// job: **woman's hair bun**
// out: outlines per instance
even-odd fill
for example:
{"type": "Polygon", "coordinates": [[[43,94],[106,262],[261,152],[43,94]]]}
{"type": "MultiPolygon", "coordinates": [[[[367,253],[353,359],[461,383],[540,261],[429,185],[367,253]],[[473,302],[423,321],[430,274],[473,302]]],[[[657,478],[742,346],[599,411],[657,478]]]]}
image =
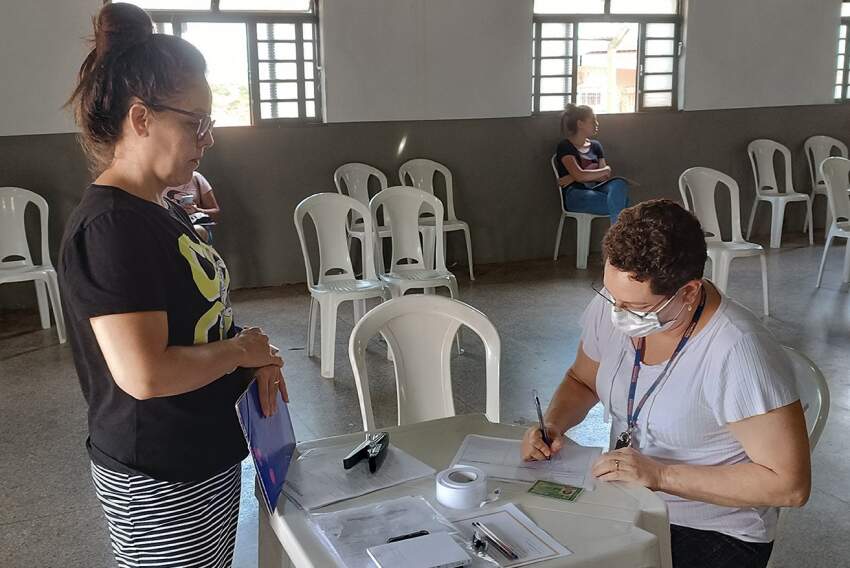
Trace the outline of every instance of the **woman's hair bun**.
{"type": "Polygon", "coordinates": [[[136,45],[143,43],[153,35],[153,23],[150,17],[144,10],[133,4],[120,2],[106,4],[100,11],[94,23],[95,41],[95,49],[98,59],[102,59],[111,55],[117,55],[136,45]]]}

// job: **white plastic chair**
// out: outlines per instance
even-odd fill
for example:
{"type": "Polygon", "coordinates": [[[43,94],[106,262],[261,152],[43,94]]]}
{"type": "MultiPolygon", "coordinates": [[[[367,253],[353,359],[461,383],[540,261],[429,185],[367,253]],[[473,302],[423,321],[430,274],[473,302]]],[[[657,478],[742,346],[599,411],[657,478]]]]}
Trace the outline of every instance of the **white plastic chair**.
{"type": "MultiPolygon", "coordinates": [[[[446,269],[444,256],[442,223],[443,207],[439,199],[432,195],[421,190],[410,187],[397,186],[381,191],[369,202],[373,220],[380,209],[393,220],[390,225],[392,249],[392,255],[389,270],[379,274],[379,278],[387,284],[394,298],[402,296],[410,289],[422,289],[429,292],[438,287],[448,287],[452,298],[457,298],[459,293],[455,276],[446,269]],[[434,213],[435,229],[433,236],[435,243],[430,243],[435,253],[433,269],[424,259],[418,223],[424,205],[427,211],[434,213]]],[[[427,241],[427,235],[423,235],[423,240],[427,241]]]]}
{"type": "Polygon", "coordinates": [[[850,160],[839,157],[831,157],[824,160],[820,165],[820,170],[827,189],[828,207],[831,213],[832,221],[827,233],[823,254],[818,273],[816,287],[820,287],[827,255],[834,238],[846,238],[845,256],[842,282],[850,282],[850,194],[846,191],[850,169],[850,160]]]}
{"type": "Polygon", "coordinates": [[[311,297],[308,328],[308,356],[314,355],[317,308],[321,316],[321,376],[333,379],[337,313],[340,302],[353,300],[355,323],[365,314],[365,300],[371,298],[385,298],[385,286],[376,275],[373,255],[374,247],[374,230],[369,209],[354,198],[332,193],[320,193],[306,198],[295,209],[294,220],[304,259],[308,286],[311,297]],[[365,244],[362,250],[363,279],[356,278],[352,266],[346,233],[348,217],[352,211],[363,219],[365,244]],[[315,281],[303,226],[304,218],[309,213],[317,232],[319,253],[319,265],[318,276],[315,281]]]}
{"type": "Polygon", "coordinates": [[[814,451],[827,421],[830,403],[830,396],[828,384],[823,374],[809,358],[801,352],[788,346],[783,347],[791,362],[797,389],[803,409],[810,442],[810,450],[814,451]]]}
{"type": "Polygon", "coordinates": [[[756,139],[749,144],[747,150],[752,168],[756,195],[749,219],[747,234],[747,239],[750,239],[757,208],[760,201],[764,201],[770,204],[772,209],[770,248],[780,248],[785,209],[786,205],[791,202],[805,202],[807,207],[806,219],[804,225],[804,231],[808,230],[810,246],[813,244],[812,201],[809,195],[796,192],[793,187],[791,156],[790,150],[785,146],[775,141],[764,139],[756,139]],[[782,154],[784,161],[785,183],[784,192],[780,189],[776,176],[773,159],[776,152],[782,154]]]}
{"type": "MultiPolygon", "coordinates": [[[[370,198],[369,191],[369,182],[371,177],[375,177],[378,181],[380,191],[389,187],[386,175],[375,167],[362,163],[346,163],[336,169],[333,175],[334,183],[338,193],[342,195],[346,194],[356,199],[368,207],[370,198]]],[[[390,236],[389,228],[385,227],[376,227],[377,236],[375,253],[379,268],[382,267],[383,260],[381,239],[390,236]]],[[[362,217],[352,218],[349,227],[349,235],[364,244],[364,230],[362,217]]]]}
{"type": "Polygon", "coordinates": [[[32,191],[15,187],[0,187],[0,285],[7,283],[34,281],[42,329],[50,328],[50,309],[48,305],[48,295],[56,324],[60,343],[66,343],[66,330],[62,309],[57,276],[50,257],[48,238],[48,218],[49,208],[45,199],[32,191]],[[41,264],[37,265],[33,262],[26,236],[25,219],[25,212],[29,203],[35,204],[39,211],[41,239],[41,264]]]}
{"type": "Polygon", "coordinates": [[[704,231],[708,255],[712,265],[712,281],[724,294],[727,288],[730,269],[732,261],[737,258],[760,256],[761,265],[764,309],[764,316],[769,315],[768,285],[767,277],[766,252],[761,245],[744,241],[741,232],[740,207],[740,192],[737,182],[729,176],[719,171],[704,167],[694,167],[686,170],[680,175],[679,182],[680,192],[686,209],[693,212],[700,222],[704,231]],[[724,184],[729,189],[732,221],[730,242],[723,240],[715,204],[715,194],[718,184],[724,184]]]}
{"type": "MultiPolygon", "coordinates": [[[[470,280],[474,280],[474,270],[471,243],[470,229],[467,223],[457,218],[454,207],[453,198],[453,179],[451,171],[444,165],[428,159],[411,159],[400,166],[398,174],[401,186],[408,185],[407,180],[409,180],[410,185],[434,195],[434,178],[437,171],[444,176],[446,191],[446,201],[445,210],[447,215],[443,222],[443,232],[463,231],[466,245],[470,280]]],[[[420,226],[424,229],[434,227],[435,220],[427,217],[419,220],[420,226]]],[[[431,250],[425,250],[425,259],[430,262],[433,257],[431,250]]],[[[426,239],[428,243],[432,239],[426,239]]]]}
{"type": "MultiPolygon", "coordinates": [[[[818,135],[807,139],[804,144],[804,150],[806,155],[809,168],[812,191],[811,196],[812,204],[817,196],[827,197],[827,191],[824,180],[821,174],[819,166],[826,158],[831,157],[833,149],[837,149],[842,157],[846,158],[850,157],[847,146],[840,140],[828,136],[818,135]]],[[[831,226],[831,214],[827,205],[825,221],[825,228],[831,226]]]]}
{"type": "Polygon", "coordinates": [[[486,417],[493,423],[499,422],[500,414],[500,338],[494,326],[482,312],[464,303],[439,296],[414,295],[390,300],[370,311],[355,327],[350,337],[349,354],[359,398],[364,429],[371,432],[375,428],[365,354],[370,339],[380,333],[392,349],[396,379],[398,407],[398,425],[455,416],[450,365],[452,343],[462,324],[471,329],[482,339],[485,351],[486,385],[486,417]]]}
{"type": "Polygon", "coordinates": [[[556,155],[552,155],[550,159],[550,164],[555,177],[555,185],[559,203],[562,213],[556,235],[555,247],[553,257],[553,261],[558,259],[564,221],[567,217],[575,219],[577,231],[577,243],[576,266],[579,269],[586,269],[590,243],[591,227],[593,220],[598,219],[608,219],[609,216],[586,213],[572,212],[565,209],[562,191],[559,182],[559,176],[556,164],[556,155]]]}

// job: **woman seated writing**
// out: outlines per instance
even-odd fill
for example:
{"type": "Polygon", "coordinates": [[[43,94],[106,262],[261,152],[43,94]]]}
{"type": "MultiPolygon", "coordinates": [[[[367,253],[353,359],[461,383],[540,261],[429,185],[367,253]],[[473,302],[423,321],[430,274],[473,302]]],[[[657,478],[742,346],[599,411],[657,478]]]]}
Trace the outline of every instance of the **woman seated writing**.
{"type": "Polygon", "coordinates": [[[610,216],[612,225],[616,221],[620,212],[629,205],[629,186],[627,181],[620,177],[612,177],[612,171],[604,156],[602,145],[590,137],[598,133],[598,123],[591,107],[583,105],[577,106],[569,103],[562,115],[561,124],[562,133],[566,138],[558,144],[556,151],[556,163],[565,209],[572,212],[597,214],[610,216]]]}
{"type": "Polygon", "coordinates": [[[592,471],[599,480],[639,483],[658,493],[669,506],[673,567],[765,567],[775,538],[779,507],[800,507],[808,500],[811,480],[809,447],[806,426],[789,361],[781,345],[750,311],[725,296],[702,275],[707,254],[702,229],[697,219],[671,200],[654,200],[626,209],[604,237],[604,281],[583,315],[581,340],[576,359],[554,394],[544,419],[551,446],[544,443],[538,427],[527,430],[521,450],[525,459],[540,460],[563,448],[563,433],[580,422],[598,401],[604,406],[606,420],[612,421],[611,451],[600,456],[592,471]]]}

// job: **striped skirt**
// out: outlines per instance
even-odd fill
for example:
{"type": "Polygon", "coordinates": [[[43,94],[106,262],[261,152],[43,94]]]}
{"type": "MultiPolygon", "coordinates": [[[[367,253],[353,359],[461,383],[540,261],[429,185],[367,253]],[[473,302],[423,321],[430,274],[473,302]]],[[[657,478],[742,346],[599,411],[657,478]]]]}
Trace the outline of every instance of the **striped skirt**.
{"type": "Polygon", "coordinates": [[[108,524],[114,554],[119,567],[226,568],[231,566],[235,544],[241,484],[241,472],[239,464],[204,481],[196,482],[172,482],[155,480],[144,476],[119,473],[92,463],[92,474],[97,496],[103,508],[108,524]]]}

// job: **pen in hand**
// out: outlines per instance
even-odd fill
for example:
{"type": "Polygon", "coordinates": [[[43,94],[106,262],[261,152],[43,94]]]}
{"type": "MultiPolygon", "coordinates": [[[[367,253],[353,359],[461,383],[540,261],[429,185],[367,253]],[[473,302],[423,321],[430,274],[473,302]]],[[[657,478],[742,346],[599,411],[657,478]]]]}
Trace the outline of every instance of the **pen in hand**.
{"type": "MultiPolygon", "coordinates": [[[[552,442],[549,437],[546,430],[545,426],[541,407],[537,391],[535,389],[533,392],[539,422],[539,426],[541,433],[543,441],[551,450],[552,442]]],[[[549,456],[546,456],[547,461],[551,459],[551,453],[549,456]]]]}

